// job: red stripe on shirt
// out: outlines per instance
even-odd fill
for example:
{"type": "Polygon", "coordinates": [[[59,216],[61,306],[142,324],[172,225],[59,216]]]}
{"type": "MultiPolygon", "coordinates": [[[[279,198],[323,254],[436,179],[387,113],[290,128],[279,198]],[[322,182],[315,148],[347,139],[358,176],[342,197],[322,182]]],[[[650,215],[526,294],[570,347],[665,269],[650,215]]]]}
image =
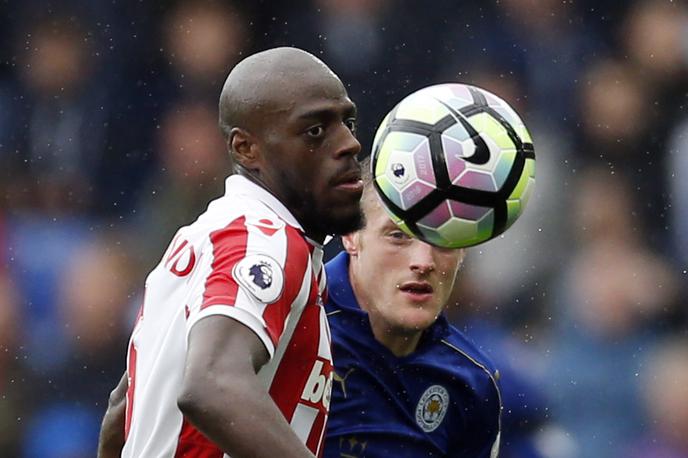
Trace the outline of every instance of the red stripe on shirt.
{"type": "MultiPolygon", "coordinates": [[[[288,422],[291,422],[297,405],[302,404],[315,408],[319,410],[309,433],[306,445],[312,453],[316,453],[320,445],[327,412],[321,400],[316,403],[302,398],[309,377],[318,358],[318,353],[320,334],[320,306],[314,304],[317,293],[317,286],[313,285],[309,301],[297,325],[297,329],[284,355],[270,387],[270,395],[288,422]]],[[[329,362],[322,367],[321,374],[326,380],[331,370],[329,362]]]]}
{"type": "Polygon", "coordinates": [[[174,457],[178,458],[182,457],[187,458],[223,458],[224,452],[220,449],[205,436],[191,425],[186,419],[184,419],[180,433],[177,448],[174,457]]]}
{"type": "Polygon", "coordinates": [[[263,314],[263,318],[266,324],[267,332],[276,347],[280,337],[284,329],[285,322],[294,301],[299,293],[308,266],[308,261],[310,254],[307,244],[300,233],[295,229],[287,227],[285,231],[286,236],[287,252],[284,267],[284,289],[279,299],[274,303],[267,306],[263,314]]]}
{"type": "Polygon", "coordinates": [[[135,346],[132,341],[130,344],[128,355],[127,369],[128,385],[126,394],[125,415],[124,438],[126,442],[130,430],[133,411],[134,395],[135,391],[136,375],[136,369],[137,351],[135,346]]]}
{"type": "Polygon", "coordinates": [[[319,413],[315,420],[310,433],[307,439],[306,444],[307,448],[315,453],[319,452],[316,456],[321,457],[323,453],[324,447],[319,447],[320,444],[323,437],[323,433],[325,429],[327,420],[327,416],[323,413],[319,413]]]}
{"type": "Polygon", "coordinates": [[[201,310],[212,305],[234,305],[237,297],[238,285],[232,276],[232,270],[239,261],[245,257],[248,237],[248,233],[245,223],[245,216],[234,220],[224,228],[211,233],[210,237],[213,247],[213,260],[211,271],[206,280],[201,310]]]}
{"type": "MultiPolygon", "coordinates": [[[[132,337],[129,345],[127,359],[127,380],[128,384],[126,393],[125,404],[125,414],[124,437],[126,439],[130,430],[133,412],[136,377],[137,349],[134,343],[134,337],[132,337]]],[[[145,300],[145,290],[144,293],[144,299],[137,313],[134,326],[135,330],[143,318],[145,300]]]]}
{"type": "Polygon", "coordinates": [[[295,408],[301,397],[304,387],[313,367],[313,363],[317,360],[320,334],[319,306],[314,305],[317,289],[312,286],[310,296],[306,306],[297,325],[293,336],[276,372],[270,387],[270,395],[287,420],[291,421],[295,408]]]}

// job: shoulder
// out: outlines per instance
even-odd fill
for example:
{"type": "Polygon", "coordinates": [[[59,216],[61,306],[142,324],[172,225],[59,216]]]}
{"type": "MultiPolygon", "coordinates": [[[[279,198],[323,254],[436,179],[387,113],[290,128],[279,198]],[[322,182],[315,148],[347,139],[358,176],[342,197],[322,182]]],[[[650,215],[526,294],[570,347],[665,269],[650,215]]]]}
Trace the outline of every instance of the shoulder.
{"type": "Polygon", "coordinates": [[[210,203],[206,211],[194,223],[179,230],[168,248],[163,260],[182,258],[192,256],[195,262],[202,266],[193,278],[204,285],[209,275],[217,274],[223,283],[228,275],[259,293],[258,297],[267,300],[272,298],[284,284],[300,286],[303,278],[309,273],[310,246],[298,228],[289,224],[264,203],[249,196],[225,196],[210,203]],[[273,285],[266,289],[267,284],[273,285]]]}
{"type": "Polygon", "coordinates": [[[341,252],[327,263],[325,267],[326,271],[328,288],[328,299],[326,302],[326,310],[330,319],[335,320],[340,318],[343,312],[360,311],[350,283],[348,269],[349,257],[346,252],[341,252]]]}
{"type": "Polygon", "coordinates": [[[476,344],[453,325],[447,324],[447,333],[439,342],[456,355],[457,358],[467,360],[476,367],[488,372],[492,376],[496,375],[497,369],[492,361],[476,344]]]}
{"type": "Polygon", "coordinates": [[[187,229],[210,242],[209,247],[215,251],[229,249],[244,251],[246,255],[253,254],[261,254],[273,257],[283,266],[287,261],[287,254],[303,258],[309,254],[309,246],[299,230],[289,224],[274,211],[264,203],[257,199],[246,196],[233,195],[221,198],[211,202],[206,212],[199,217],[196,221],[187,229]]]}

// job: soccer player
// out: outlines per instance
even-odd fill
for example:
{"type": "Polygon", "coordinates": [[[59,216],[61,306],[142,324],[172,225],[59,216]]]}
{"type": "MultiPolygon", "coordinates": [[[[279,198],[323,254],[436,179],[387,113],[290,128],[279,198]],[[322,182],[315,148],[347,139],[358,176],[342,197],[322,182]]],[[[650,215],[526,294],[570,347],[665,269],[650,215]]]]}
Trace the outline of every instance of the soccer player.
{"type": "Polygon", "coordinates": [[[325,451],[325,457],[495,457],[499,447],[501,400],[496,380],[496,371],[487,358],[442,316],[465,253],[464,249],[444,249],[431,246],[402,232],[385,213],[369,179],[361,201],[366,227],[343,237],[344,251],[326,265],[329,299],[326,306],[332,334],[335,371],[325,451]]]}
{"type": "Polygon", "coordinates": [[[325,64],[309,53],[292,48],[277,48],[252,55],[236,65],[227,78],[220,97],[220,125],[237,172],[226,180],[226,195],[210,203],[208,209],[195,222],[178,230],[158,265],[146,279],[145,299],[130,340],[126,374],[114,392],[101,429],[99,456],[150,457],[201,456],[208,457],[310,457],[319,454],[327,418],[331,383],[331,358],[329,332],[322,302],[325,284],[321,245],[327,234],[341,234],[355,229],[361,224],[360,198],[363,186],[356,157],[361,147],[354,134],[356,110],[340,80],[325,64]]]}

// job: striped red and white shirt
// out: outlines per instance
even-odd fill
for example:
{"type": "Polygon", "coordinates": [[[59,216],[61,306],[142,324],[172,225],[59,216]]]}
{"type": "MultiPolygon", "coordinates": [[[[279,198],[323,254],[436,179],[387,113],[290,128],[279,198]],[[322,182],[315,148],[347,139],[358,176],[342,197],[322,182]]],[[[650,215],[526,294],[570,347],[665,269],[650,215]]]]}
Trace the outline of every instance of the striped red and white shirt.
{"type": "Polygon", "coordinates": [[[124,457],[222,457],[226,455],[186,421],[176,404],[182,382],[189,330],[201,319],[210,315],[224,315],[239,321],[251,329],[263,342],[271,358],[258,374],[263,387],[268,392],[295,432],[315,455],[319,455],[328,414],[332,376],[330,333],[322,304],[325,299],[325,271],[322,264],[322,246],[306,238],[300,225],[289,211],[270,193],[242,176],[232,175],[226,181],[225,196],[211,202],[207,210],[192,224],[179,229],[159,264],[147,277],[144,302],[130,340],[127,363],[129,382],[127,395],[124,457]]]}

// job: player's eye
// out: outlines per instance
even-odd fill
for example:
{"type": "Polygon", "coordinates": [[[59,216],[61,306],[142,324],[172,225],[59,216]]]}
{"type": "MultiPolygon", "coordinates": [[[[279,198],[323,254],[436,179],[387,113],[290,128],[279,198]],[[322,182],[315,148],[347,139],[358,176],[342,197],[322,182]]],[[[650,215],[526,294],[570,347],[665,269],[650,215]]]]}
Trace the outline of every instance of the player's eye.
{"type": "Polygon", "coordinates": [[[323,126],[319,125],[310,128],[306,131],[307,135],[313,138],[321,138],[324,134],[325,131],[323,126]]]}
{"type": "Polygon", "coordinates": [[[351,118],[346,120],[345,119],[345,124],[350,131],[355,134],[357,130],[357,125],[356,120],[355,118],[351,118]]]}
{"type": "Polygon", "coordinates": [[[402,241],[409,240],[410,238],[407,234],[399,230],[395,230],[388,233],[388,236],[392,239],[396,241],[402,241]]]}

